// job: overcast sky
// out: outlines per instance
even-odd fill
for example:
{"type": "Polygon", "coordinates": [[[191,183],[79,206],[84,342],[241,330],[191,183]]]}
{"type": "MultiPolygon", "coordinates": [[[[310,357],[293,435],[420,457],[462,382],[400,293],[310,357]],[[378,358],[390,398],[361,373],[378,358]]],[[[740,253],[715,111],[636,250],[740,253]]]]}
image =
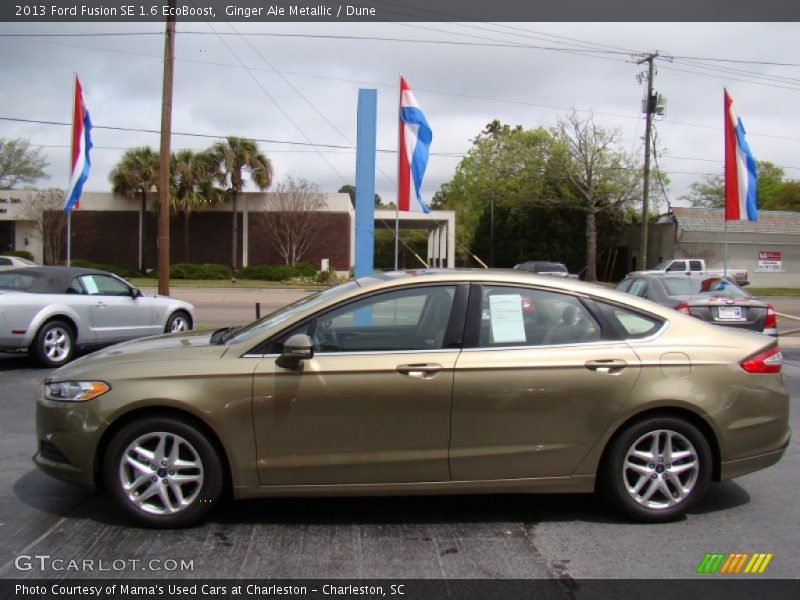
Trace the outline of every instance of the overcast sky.
{"type": "MultiPolygon", "coordinates": [[[[549,23],[481,24],[308,24],[178,23],[172,131],[216,136],[233,135],[295,143],[260,142],[261,149],[271,158],[277,180],[289,174],[316,182],[326,192],[355,181],[355,151],[315,148],[305,143],[353,146],[356,135],[356,105],[359,86],[378,89],[378,149],[376,188],[384,200],[394,200],[397,137],[397,78],[405,74],[435,134],[423,188],[427,200],[450,178],[471,141],[492,118],[528,128],[551,126],[572,107],[594,111],[597,122],[622,129],[627,150],[641,152],[644,120],[640,111],[643,88],[636,80],[642,68],[629,53],[659,51],[668,56],[787,63],[793,66],[674,59],[657,61],[655,88],[667,98],[666,116],[657,118],[658,143],[665,152],[658,164],[673,180],[667,194],[674,203],[702,173],[722,173],[722,89],[727,85],[748,132],[751,149],[758,160],[769,160],[785,168],[787,178],[800,179],[800,23],[695,24],[549,23]],[[584,48],[586,54],[529,47],[584,48]]],[[[78,72],[94,125],[155,130],[160,128],[163,39],[163,24],[0,24],[0,34],[31,34],[27,37],[0,37],[0,117],[69,122],[73,72],[78,72]],[[156,34],[88,37],[33,37],[37,34],[93,33],[150,33],[156,34]]],[[[0,137],[24,137],[45,148],[49,178],[38,186],[67,186],[69,127],[0,120],[0,137]]],[[[109,191],[108,173],[126,148],[142,145],[159,146],[159,135],[94,128],[92,168],[85,190],[109,191]]],[[[207,148],[215,139],[174,134],[171,148],[207,148]]]]}

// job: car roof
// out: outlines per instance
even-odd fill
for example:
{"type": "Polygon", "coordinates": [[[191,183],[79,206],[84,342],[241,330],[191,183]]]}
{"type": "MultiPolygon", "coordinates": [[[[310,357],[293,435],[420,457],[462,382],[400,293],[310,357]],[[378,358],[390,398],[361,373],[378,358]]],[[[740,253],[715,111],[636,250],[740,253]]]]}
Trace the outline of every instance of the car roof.
{"type": "Polygon", "coordinates": [[[16,274],[30,276],[34,277],[34,281],[27,291],[37,293],[63,293],[67,288],[72,280],[77,276],[98,274],[105,275],[111,274],[102,270],[74,267],[50,266],[41,266],[39,267],[25,267],[3,271],[3,276],[16,274]]]}
{"type": "MultiPolygon", "coordinates": [[[[649,300],[640,298],[600,285],[579,280],[541,275],[518,269],[476,269],[430,269],[386,272],[355,279],[360,288],[372,288],[376,290],[413,284],[435,283],[478,283],[503,285],[508,284],[526,285],[544,289],[597,297],[663,316],[669,316],[673,312],[649,300]]],[[[362,292],[355,288],[350,295],[358,295],[362,292]]]]}

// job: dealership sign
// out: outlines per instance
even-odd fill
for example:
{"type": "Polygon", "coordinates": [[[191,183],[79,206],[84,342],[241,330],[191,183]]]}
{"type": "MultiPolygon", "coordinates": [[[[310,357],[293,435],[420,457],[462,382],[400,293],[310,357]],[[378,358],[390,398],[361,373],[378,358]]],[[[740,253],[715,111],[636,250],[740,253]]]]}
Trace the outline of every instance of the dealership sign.
{"type": "Polygon", "coordinates": [[[758,265],[757,270],[760,271],[782,271],[782,257],[781,252],[769,251],[759,251],[758,265]]]}

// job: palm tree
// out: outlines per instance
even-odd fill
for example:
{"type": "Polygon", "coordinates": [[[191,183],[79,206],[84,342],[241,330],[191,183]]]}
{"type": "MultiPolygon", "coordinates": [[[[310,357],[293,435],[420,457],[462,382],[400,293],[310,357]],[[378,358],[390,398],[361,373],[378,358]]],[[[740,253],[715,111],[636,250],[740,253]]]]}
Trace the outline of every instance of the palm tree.
{"type": "Polygon", "coordinates": [[[144,241],[144,215],[147,209],[147,193],[158,184],[158,167],[159,159],[158,154],[149,147],[137,147],[125,151],[119,162],[112,170],[109,175],[109,180],[112,185],[112,191],[116,194],[130,196],[140,194],[141,202],[139,221],[139,245],[138,268],[144,275],[145,267],[143,255],[144,241]]]}
{"type": "Polygon", "coordinates": [[[272,166],[270,161],[258,148],[256,142],[248,139],[232,136],[228,136],[224,142],[217,142],[212,146],[211,151],[216,160],[230,196],[232,205],[232,246],[231,265],[233,269],[237,268],[238,227],[237,210],[237,203],[238,197],[246,185],[245,172],[249,174],[251,180],[260,191],[266,189],[272,183],[272,166]]]}
{"type": "Polygon", "coordinates": [[[224,201],[224,193],[215,185],[224,179],[218,169],[218,165],[213,155],[209,151],[197,152],[190,150],[179,150],[171,156],[171,168],[172,178],[170,195],[172,208],[183,213],[184,217],[184,262],[189,262],[189,237],[190,233],[189,220],[191,212],[213,204],[218,204],[224,201]]]}

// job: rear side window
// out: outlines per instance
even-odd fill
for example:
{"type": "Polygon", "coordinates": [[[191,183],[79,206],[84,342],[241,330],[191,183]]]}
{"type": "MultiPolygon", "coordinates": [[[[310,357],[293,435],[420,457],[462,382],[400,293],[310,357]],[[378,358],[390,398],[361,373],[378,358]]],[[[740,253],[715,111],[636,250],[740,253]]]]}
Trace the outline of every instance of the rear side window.
{"type": "Polygon", "coordinates": [[[635,279],[631,284],[627,291],[629,294],[641,297],[645,297],[647,292],[647,282],[642,279],[635,279]]]}
{"type": "Polygon", "coordinates": [[[31,287],[34,282],[35,278],[30,275],[14,273],[4,273],[0,272],[0,289],[8,289],[26,291],[31,287]]]}
{"type": "Polygon", "coordinates": [[[601,340],[601,330],[599,325],[578,298],[565,294],[522,288],[499,286],[482,286],[481,318],[478,342],[480,347],[536,346],[585,343],[601,340]]]}
{"type": "Polygon", "coordinates": [[[614,305],[607,304],[603,302],[596,301],[596,305],[600,308],[605,317],[624,339],[638,339],[647,337],[656,333],[663,326],[663,321],[655,317],[614,305]]]}

